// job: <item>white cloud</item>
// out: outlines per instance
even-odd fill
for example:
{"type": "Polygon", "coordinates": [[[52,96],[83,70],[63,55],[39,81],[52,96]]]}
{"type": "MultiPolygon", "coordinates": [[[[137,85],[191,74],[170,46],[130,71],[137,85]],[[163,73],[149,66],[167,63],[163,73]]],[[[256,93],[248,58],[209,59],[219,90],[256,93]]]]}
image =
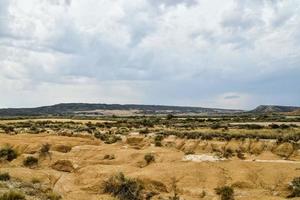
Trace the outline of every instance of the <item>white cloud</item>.
{"type": "MultiPolygon", "coordinates": [[[[29,94],[24,105],[42,104],[63,101],[67,96],[69,101],[85,100],[92,101],[97,100],[120,103],[137,99],[142,103],[185,104],[216,106],[243,107],[254,106],[248,99],[256,103],[261,90],[270,90],[269,86],[264,87],[259,83],[267,81],[274,83],[273,90],[279,94],[274,88],[283,86],[275,84],[276,80],[300,83],[293,75],[299,73],[300,59],[300,2],[296,0],[279,1],[265,0],[261,1],[245,0],[188,0],[164,1],[136,0],[131,1],[119,0],[114,1],[106,0],[0,0],[0,84],[0,91],[6,91],[6,100],[0,100],[0,106],[12,106],[17,103],[13,100],[18,92],[25,90],[30,94],[43,95],[42,88],[47,84],[47,90],[56,91],[59,98],[50,100],[40,99],[40,103],[31,99],[29,94]],[[80,91],[75,95],[65,92],[71,88],[70,83],[79,84],[82,89],[95,91],[98,87],[100,92],[92,92],[85,98],[79,98],[80,91]],[[225,99],[223,95],[233,91],[245,98],[225,99]],[[104,81],[113,84],[111,93],[106,92],[101,85],[104,81]],[[119,98],[127,92],[128,98],[119,98]],[[161,101],[155,99],[161,93],[161,101]],[[132,89],[124,91],[124,87],[132,89]],[[208,102],[211,97],[213,103],[208,102]],[[139,83],[138,87],[132,86],[139,83]],[[284,74],[289,76],[279,76],[284,74]]],[[[270,99],[270,103],[299,103],[299,96],[293,101],[270,99]]],[[[300,90],[295,88],[287,90],[291,96],[300,90]]]]}

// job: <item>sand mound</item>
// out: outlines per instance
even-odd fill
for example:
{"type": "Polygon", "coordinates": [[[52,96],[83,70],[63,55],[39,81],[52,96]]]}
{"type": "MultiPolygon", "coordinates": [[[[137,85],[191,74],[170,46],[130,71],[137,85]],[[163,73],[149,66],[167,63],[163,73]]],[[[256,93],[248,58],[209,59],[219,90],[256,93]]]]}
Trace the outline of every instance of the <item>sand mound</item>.
{"type": "Polygon", "coordinates": [[[73,172],[74,170],[74,168],[72,162],[68,160],[59,160],[55,162],[51,167],[53,169],[58,170],[56,171],[69,172],[73,172]]]}
{"type": "Polygon", "coordinates": [[[293,145],[289,143],[283,143],[281,144],[272,152],[279,156],[288,158],[289,156],[293,154],[294,150],[293,145]]]}
{"type": "Polygon", "coordinates": [[[52,150],[57,151],[63,153],[67,153],[71,151],[72,147],[67,145],[55,145],[52,149],[52,150]]]}

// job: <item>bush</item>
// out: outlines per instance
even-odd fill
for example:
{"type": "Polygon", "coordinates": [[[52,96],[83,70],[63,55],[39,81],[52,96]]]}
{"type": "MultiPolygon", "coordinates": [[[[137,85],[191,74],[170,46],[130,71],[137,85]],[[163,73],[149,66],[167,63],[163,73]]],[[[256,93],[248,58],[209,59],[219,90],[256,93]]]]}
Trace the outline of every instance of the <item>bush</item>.
{"type": "Polygon", "coordinates": [[[234,189],[232,187],[228,186],[222,186],[224,187],[219,187],[215,189],[217,196],[218,194],[221,198],[221,200],[234,200],[234,189]]]}
{"type": "Polygon", "coordinates": [[[242,160],[246,159],[245,158],[245,155],[244,154],[241,150],[237,150],[237,157],[242,160]]]}
{"type": "Polygon", "coordinates": [[[290,190],[291,188],[292,192],[288,197],[288,198],[299,197],[300,197],[300,177],[297,177],[293,179],[290,185],[290,190]]]}
{"type": "Polygon", "coordinates": [[[43,144],[40,150],[40,156],[46,157],[44,156],[49,155],[50,155],[50,151],[49,153],[51,146],[49,143],[45,143],[47,144],[43,144]]]}
{"type": "Polygon", "coordinates": [[[3,160],[11,161],[15,159],[16,157],[17,159],[17,154],[15,150],[11,147],[9,146],[7,146],[1,149],[0,150],[0,159],[5,159],[3,160]]]}
{"type": "Polygon", "coordinates": [[[119,173],[119,174],[112,176],[106,181],[103,184],[103,189],[105,193],[108,193],[121,200],[141,200],[142,198],[142,191],[144,188],[142,184],[137,180],[128,178],[125,177],[123,173],[119,173]]]}
{"type": "Polygon", "coordinates": [[[10,180],[10,175],[6,172],[4,173],[0,173],[0,181],[6,181],[10,180]]]}
{"type": "Polygon", "coordinates": [[[105,160],[111,160],[115,159],[115,155],[114,154],[108,155],[110,154],[106,154],[104,157],[105,160]]]}
{"type": "Polygon", "coordinates": [[[177,184],[178,184],[179,181],[180,180],[175,177],[172,177],[171,180],[171,187],[173,194],[172,196],[169,196],[169,200],[180,200],[180,197],[178,193],[179,192],[177,184]]]}
{"type": "Polygon", "coordinates": [[[162,145],[161,141],[163,140],[163,136],[161,135],[156,135],[154,139],[155,145],[155,146],[159,147],[163,146],[162,145]]]}
{"type": "Polygon", "coordinates": [[[155,156],[153,154],[149,153],[147,153],[144,157],[145,162],[146,160],[147,165],[151,164],[150,163],[155,161],[155,156]]]}
{"type": "Polygon", "coordinates": [[[25,196],[22,194],[18,192],[11,190],[11,191],[4,193],[1,197],[0,195],[0,200],[25,200],[25,196]]]}
{"type": "Polygon", "coordinates": [[[38,163],[38,159],[34,157],[30,156],[26,158],[23,160],[23,165],[27,167],[32,167],[37,165],[38,163]]]}
{"type": "Polygon", "coordinates": [[[55,193],[51,192],[52,193],[48,193],[47,196],[47,200],[59,200],[63,198],[59,195],[55,193]]]}
{"type": "Polygon", "coordinates": [[[38,184],[42,182],[37,178],[33,177],[31,180],[32,185],[33,184],[38,184]]]}

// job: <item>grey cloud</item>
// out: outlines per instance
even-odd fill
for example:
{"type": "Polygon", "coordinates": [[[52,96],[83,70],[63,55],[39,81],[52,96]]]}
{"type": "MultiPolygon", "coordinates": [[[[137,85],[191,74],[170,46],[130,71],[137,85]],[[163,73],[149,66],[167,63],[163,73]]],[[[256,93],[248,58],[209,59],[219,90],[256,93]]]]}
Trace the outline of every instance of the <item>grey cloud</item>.
{"type": "Polygon", "coordinates": [[[179,4],[184,4],[190,6],[197,4],[197,0],[148,0],[149,2],[150,3],[157,6],[158,5],[164,4],[168,6],[173,6],[179,4]]]}
{"type": "MultiPolygon", "coordinates": [[[[236,1],[238,5],[227,10],[222,10],[222,6],[213,8],[208,14],[217,10],[222,13],[213,20],[207,16],[203,7],[204,1],[200,4],[191,0],[166,0],[160,1],[156,0],[137,6],[122,7],[116,3],[107,8],[109,24],[100,20],[92,26],[85,26],[88,21],[73,20],[75,15],[81,18],[81,14],[90,11],[83,7],[78,11],[72,6],[80,2],[62,1],[52,0],[49,5],[56,5],[51,7],[57,18],[46,18],[51,12],[45,14],[45,20],[52,20],[50,28],[42,25],[38,30],[43,30],[29,39],[25,37],[32,34],[29,29],[24,30],[24,38],[13,32],[4,37],[3,33],[9,34],[9,24],[13,26],[14,21],[7,18],[8,1],[0,0],[0,71],[0,91],[6,92],[15,89],[20,92],[25,88],[28,93],[34,93],[44,94],[41,89],[61,88],[59,94],[55,94],[58,101],[63,99],[64,93],[71,88],[70,84],[83,87],[69,101],[81,99],[79,93],[86,90],[94,84],[88,96],[94,100],[98,98],[119,103],[120,92],[134,94],[132,98],[128,97],[125,101],[133,101],[138,98],[140,103],[170,104],[185,105],[214,105],[218,97],[229,100],[242,101],[246,96],[252,98],[247,107],[259,102],[270,103],[287,103],[299,104],[300,94],[299,87],[291,87],[291,85],[300,85],[299,78],[300,57],[298,53],[300,44],[300,33],[297,9],[291,8],[293,14],[287,15],[279,7],[275,13],[284,13],[276,17],[271,17],[268,22],[262,16],[264,11],[257,8],[260,1],[236,1]],[[170,8],[158,12],[157,6],[163,3],[170,8]],[[56,12],[56,9],[64,8],[68,4],[68,12],[56,12]],[[121,33],[129,38],[120,36],[109,38],[116,33],[121,33]],[[189,5],[178,9],[172,6],[179,4],[189,5]],[[289,23],[289,19],[296,19],[294,25],[289,23]],[[257,13],[257,15],[246,13],[250,10],[257,13]],[[204,19],[194,24],[195,19],[204,19]],[[282,92],[288,97],[283,99],[282,92]],[[19,72],[13,76],[12,71],[19,72]],[[108,82],[115,86],[110,88],[108,82]],[[112,16],[118,15],[115,20],[112,16]],[[13,37],[14,34],[20,37],[13,37]]],[[[21,20],[24,25],[35,23],[30,13],[25,16],[20,12],[15,18],[21,20]]],[[[276,1],[262,4],[267,8],[274,9],[276,1]]],[[[101,19],[102,13],[95,12],[92,16],[101,19]]],[[[12,99],[16,97],[16,93],[8,94],[12,99]]],[[[300,7],[297,1],[295,7],[300,7]]],[[[106,1],[107,5],[112,1],[106,1]]],[[[35,22],[40,25],[41,21],[35,22]]]]}
{"type": "Polygon", "coordinates": [[[228,95],[230,96],[225,96],[224,99],[239,99],[241,97],[237,95],[228,95]]]}

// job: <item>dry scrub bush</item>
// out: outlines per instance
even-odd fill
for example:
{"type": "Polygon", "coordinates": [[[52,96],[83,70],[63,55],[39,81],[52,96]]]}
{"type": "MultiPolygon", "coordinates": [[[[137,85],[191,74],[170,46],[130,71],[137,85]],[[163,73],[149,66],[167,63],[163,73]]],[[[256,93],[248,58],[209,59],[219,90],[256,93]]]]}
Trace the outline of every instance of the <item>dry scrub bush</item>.
{"type": "Polygon", "coordinates": [[[26,167],[34,167],[38,165],[38,159],[32,156],[30,156],[26,158],[23,160],[23,165],[26,167]]]}
{"type": "Polygon", "coordinates": [[[10,177],[9,173],[5,172],[6,173],[0,173],[0,181],[6,181],[10,180],[11,177],[10,177]]]}
{"type": "Polygon", "coordinates": [[[147,165],[148,165],[153,162],[155,161],[155,156],[153,154],[149,153],[148,153],[144,156],[144,160],[145,160],[147,165]]]}
{"type": "Polygon", "coordinates": [[[142,191],[144,188],[143,184],[139,181],[135,179],[127,178],[123,173],[119,173],[119,174],[111,176],[108,180],[103,183],[103,189],[104,193],[108,193],[121,200],[142,200],[142,191]]]}
{"type": "Polygon", "coordinates": [[[12,190],[8,192],[7,192],[0,196],[0,200],[24,200],[26,199],[24,195],[16,191],[12,190]]]}
{"type": "Polygon", "coordinates": [[[48,143],[44,144],[43,144],[39,152],[39,156],[42,157],[46,157],[47,156],[51,157],[50,152],[51,145],[48,143]]]}
{"type": "Polygon", "coordinates": [[[293,179],[290,185],[290,187],[289,187],[292,192],[288,197],[288,198],[299,197],[300,197],[300,177],[297,177],[293,179]]]}
{"type": "Polygon", "coordinates": [[[15,159],[16,157],[17,159],[17,152],[10,146],[9,145],[5,146],[6,147],[0,149],[0,159],[3,160],[11,161],[15,159]]]}
{"type": "Polygon", "coordinates": [[[175,177],[172,177],[171,180],[171,189],[173,193],[173,195],[169,197],[169,200],[180,200],[178,185],[178,182],[181,180],[175,177]]]}
{"type": "Polygon", "coordinates": [[[215,189],[216,194],[220,196],[221,200],[234,200],[234,189],[232,187],[228,186],[222,186],[224,187],[219,187],[215,189]]]}

